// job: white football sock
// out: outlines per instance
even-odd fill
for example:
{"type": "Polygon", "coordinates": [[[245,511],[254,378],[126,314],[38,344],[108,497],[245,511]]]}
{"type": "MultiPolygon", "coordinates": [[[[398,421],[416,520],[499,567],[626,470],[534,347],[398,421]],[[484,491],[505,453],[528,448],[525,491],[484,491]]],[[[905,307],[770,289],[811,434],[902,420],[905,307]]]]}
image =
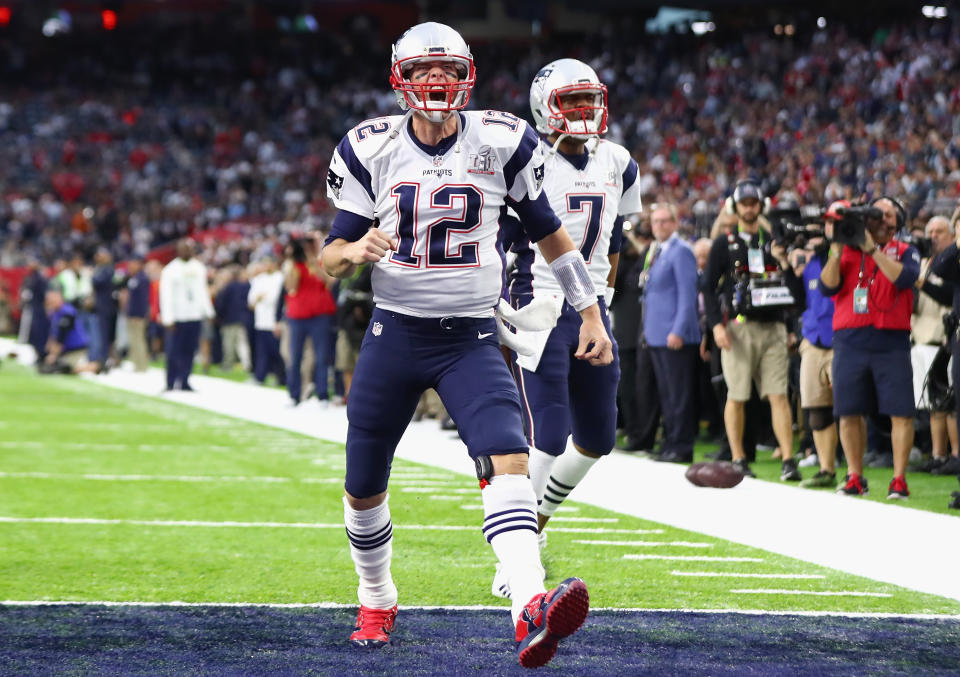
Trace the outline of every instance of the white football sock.
{"type": "Polygon", "coordinates": [[[513,626],[514,628],[524,606],[538,593],[545,592],[544,583],[545,573],[541,564],[537,538],[536,504],[530,479],[522,475],[499,475],[492,478],[489,483],[481,492],[485,515],[483,533],[501,564],[511,591],[513,626]]]}
{"type": "Polygon", "coordinates": [[[389,609],[397,604],[398,594],[390,570],[392,551],[392,524],[387,500],[377,507],[360,511],[352,509],[344,496],[344,518],[352,559],[359,577],[358,596],[361,605],[376,609],[389,609]]]}
{"type": "Polygon", "coordinates": [[[541,503],[545,488],[553,466],[557,457],[530,446],[529,451],[528,470],[534,490],[538,505],[541,503]]]}
{"type": "Polygon", "coordinates": [[[545,516],[552,516],[558,507],[569,494],[585,476],[590,469],[599,459],[586,456],[575,449],[567,451],[558,458],[551,471],[543,494],[543,498],[539,507],[539,512],[545,516]]]}

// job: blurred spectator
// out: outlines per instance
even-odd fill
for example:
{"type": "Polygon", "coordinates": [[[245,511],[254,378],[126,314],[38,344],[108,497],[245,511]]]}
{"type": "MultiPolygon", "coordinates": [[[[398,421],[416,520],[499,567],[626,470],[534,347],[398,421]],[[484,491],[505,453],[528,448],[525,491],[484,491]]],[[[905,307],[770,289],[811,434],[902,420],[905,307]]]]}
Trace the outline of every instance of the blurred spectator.
{"type": "Polygon", "coordinates": [[[177,257],[165,266],[161,275],[159,295],[161,321],[166,329],[165,345],[167,354],[166,375],[166,391],[177,389],[192,391],[189,381],[195,355],[198,348],[201,321],[214,315],[207,283],[206,268],[194,255],[193,242],[183,238],[177,244],[177,257]]]}
{"type": "Polygon", "coordinates": [[[134,257],[127,262],[128,276],[126,282],[124,298],[125,298],[126,322],[129,347],[129,357],[133,363],[136,372],[142,372],[146,370],[149,364],[149,353],[147,341],[147,333],[150,310],[150,280],[145,272],[142,258],[134,257]]]}
{"type": "Polygon", "coordinates": [[[254,353],[254,377],[258,383],[264,383],[268,372],[276,375],[277,383],[282,385],[286,384],[285,366],[280,355],[277,322],[277,307],[283,291],[283,273],[279,271],[275,260],[268,255],[260,263],[260,271],[252,278],[247,302],[254,313],[255,346],[254,353]]]}
{"type": "Polygon", "coordinates": [[[14,333],[13,309],[11,301],[9,287],[5,281],[0,280],[0,335],[14,333]]]}
{"type": "Polygon", "coordinates": [[[643,294],[643,333],[649,348],[660,396],[664,432],[657,460],[686,463],[693,461],[693,447],[697,429],[696,400],[696,369],[701,336],[697,316],[697,265],[691,246],[677,235],[678,217],[674,204],[653,204],[650,217],[651,225],[658,247],[651,261],[643,294]]]}
{"type": "Polygon", "coordinates": [[[337,307],[337,319],[338,325],[336,345],[336,367],[343,375],[345,398],[348,397],[353,373],[361,345],[373,312],[373,298],[371,281],[372,265],[359,266],[351,277],[340,280],[337,307]]]}
{"type": "Polygon", "coordinates": [[[300,370],[304,344],[309,336],[313,346],[315,363],[313,377],[314,393],[321,402],[327,403],[329,398],[327,375],[331,321],[337,309],[328,287],[333,281],[320,267],[318,261],[318,248],[315,238],[294,241],[290,259],[285,262],[286,315],[288,319],[290,336],[290,360],[288,364],[287,385],[292,400],[298,404],[301,400],[301,381],[300,370]]]}
{"type": "Polygon", "coordinates": [[[932,261],[953,242],[955,234],[949,220],[941,216],[934,216],[927,224],[925,231],[930,250],[927,257],[921,258],[921,267],[916,286],[919,290],[911,322],[911,337],[914,344],[911,353],[917,410],[929,410],[929,428],[931,448],[931,460],[918,469],[937,474],[960,474],[960,462],[955,403],[951,398],[935,396],[950,391],[943,387],[948,383],[948,358],[950,350],[945,325],[951,323],[949,316],[954,286],[930,271],[932,261]]]}
{"type": "Polygon", "coordinates": [[[223,356],[221,366],[224,371],[231,371],[238,360],[244,371],[250,371],[250,348],[247,336],[247,324],[250,311],[248,301],[251,285],[245,278],[245,272],[238,266],[229,266],[227,272],[228,280],[215,296],[214,307],[220,330],[223,356]]]}
{"type": "Polygon", "coordinates": [[[652,453],[660,425],[661,407],[657,380],[650,348],[645,338],[643,316],[646,310],[643,300],[644,289],[650,273],[651,266],[656,257],[660,244],[655,240],[647,222],[644,230],[638,233],[640,242],[645,242],[646,246],[641,252],[633,271],[637,276],[637,286],[641,303],[638,330],[634,386],[637,412],[635,435],[632,440],[628,432],[628,440],[625,444],[625,450],[647,452],[652,453]]]}
{"type": "Polygon", "coordinates": [[[28,263],[29,273],[22,281],[20,289],[21,316],[20,341],[28,343],[33,347],[36,352],[38,362],[44,358],[46,341],[49,335],[49,322],[45,307],[45,297],[48,286],[48,282],[37,259],[30,259],[28,263]]]}
{"type": "Polygon", "coordinates": [[[45,351],[45,357],[38,367],[41,373],[71,373],[94,372],[98,370],[99,364],[88,361],[88,339],[78,317],[78,312],[72,305],[65,302],[61,291],[57,288],[50,288],[45,295],[45,307],[49,317],[50,332],[45,351]]]}
{"type": "Polygon", "coordinates": [[[108,250],[101,248],[96,253],[94,259],[95,267],[91,279],[93,291],[93,308],[97,326],[97,344],[91,348],[95,351],[92,359],[102,365],[106,365],[114,342],[117,313],[117,307],[115,295],[114,280],[115,271],[111,254],[108,250]]]}
{"type": "Polygon", "coordinates": [[[832,381],[834,304],[832,299],[823,295],[819,288],[820,274],[829,254],[829,245],[823,237],[811,239],[804,248],[797,248],[790,253],[790,262],[795,274],[804,282],[799,288],[798,305],[804,308],[801,320],[800,367],[799,381],[800,405],[809,420],[819,471],[801,483],[804,488],[834,488],[836,484],[836,450],[838,435],[833,413],[834,403],[832,381]]]}
{"type": "Polygon", "coordinates": [[[615,293],[610,305],[613,337],[618,345],[621,373],[618,389],[618,404],[620,423],[624,438],[619,448],[629,451],[636,451],[642,449],[638,436],[638,416],[635,382],[637,375],[637,346],[640,329],[641,310],[639,284],[639,277],[642,264],[639,252],[646,247],[634,234],[633,224],[624,219],[623,239],[614,287],[615,293]]]}

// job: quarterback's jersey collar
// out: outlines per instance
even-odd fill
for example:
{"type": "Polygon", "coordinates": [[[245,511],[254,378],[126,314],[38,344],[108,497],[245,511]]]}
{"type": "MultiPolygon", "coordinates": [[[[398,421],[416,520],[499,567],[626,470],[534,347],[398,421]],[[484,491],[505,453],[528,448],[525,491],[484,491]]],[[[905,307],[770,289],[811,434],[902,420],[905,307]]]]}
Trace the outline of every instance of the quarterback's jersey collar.
{"type": "MultiPolygon", "coordinates": [[[[456,133],[444,138],[437,145],[429,145],[422,142],[417,138],[413,131],[413,121],[411,118],[407,123],[405,131],[407,138],[418,148],[425,154],[432,158],[446,154],[455,144],[457,139],[456,133]]],[[[465,133],[467,126],[467,117],[462,112],[458,112],[461,124],[461,133],[465,133]]]]}

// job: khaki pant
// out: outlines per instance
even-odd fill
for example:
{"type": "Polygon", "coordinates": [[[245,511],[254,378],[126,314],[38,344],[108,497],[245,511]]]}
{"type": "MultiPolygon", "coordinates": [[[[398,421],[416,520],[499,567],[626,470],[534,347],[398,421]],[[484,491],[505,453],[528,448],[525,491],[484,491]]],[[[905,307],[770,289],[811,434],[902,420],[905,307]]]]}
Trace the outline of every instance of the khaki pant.
{"type": "Polygon", "coordinates": [[[786,327],[783,322],[760,322],[748,320],[742,322],[730,322],[726,326],[732,349],[721,351],[722,372],[728,389],[728,398],[740,402],[750,401],[751,385],[755,381],[761,398],[766,398],[770,395],[786,394],[788,383],[788,359],[786,327]]]}
{"type": "Polygon", "coordinates": [[[149,354],[146,335],[147,323],[146,318],[130,317],[126,317],[126,325],[129,347],[129,357],[134,365],[135,371],[142,372],[146,370],[149,364],[149,354]]]}
{"type": "Polygon", "coordinates": [[[246,372],[250,370],[250,349],[246,329],[243,324],[236,323],[221,326],[222,353],[223,351],[222,368],[226,371],[232,370],[238,360],[246,372]]]}
{"type": "Polygon", "coordinates": [[[806,338],[800,344],[799,351],[801,356],[800,373],[800,400],[802,408],[825,407],[832,407],[833,403],[832,372],[833,350],[821,348],[811,343],[806,338]]]}

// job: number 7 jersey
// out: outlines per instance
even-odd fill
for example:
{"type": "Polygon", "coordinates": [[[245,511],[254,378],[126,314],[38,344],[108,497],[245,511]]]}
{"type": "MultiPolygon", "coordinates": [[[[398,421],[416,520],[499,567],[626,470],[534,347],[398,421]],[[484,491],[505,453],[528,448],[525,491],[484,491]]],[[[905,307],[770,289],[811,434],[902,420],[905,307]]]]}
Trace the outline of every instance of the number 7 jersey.
{"type": "MultiPolygon", "coordinates": [[[[492,315],[502,289],[505,260],[498,239],[500,217],[507,205],[538,199],[544,176],[542,147],[536,134],[523,120],[507,113],[492,111],[461,112],[461,135],[449,137],[436,146],[425,146],[414,136],[410,122],[405,123],[396,138],[388,140],[390,131],[403,117],[393,116],[365,121],[350,131],[339,144],[333,156],[327,178],[327,194],[337,208],[378,223],[377,227],[396,242],[398,248],[376,263],[372,278],[375,302],[379,308],[420,317],[466,316],[479,317],[492,315]]],[[[335,232],[331,235],[355,242],[364,232],[346,234],[335,232]]],[[[558,226],[556,219],[548,209],[545,218],[553,230],[558,226]]]]}
{"type": "MultiPolygon", "coordinates": [[[[620,252],[617,245],[611,252],[611,241],[619,245],[620,233],[616,231],[618,217],[640,212],[642,207],[639,186],[637,182],[638,166],[624,147],[600,138],[596,149],[590,154],[568,158],[560,153],[549,153],[546,158],[546,177],[543,188],[551,206],[583,256],[598,296],[604,295],[610,270],[609,254],[620,252]]],[[[518,253],[516,267],[511,274],[510,291],[512,297],[551,295],[562,296],[563,292],[537,245],[529,246],[527,240],[507,237],[512,250],[518,253]]]]}

